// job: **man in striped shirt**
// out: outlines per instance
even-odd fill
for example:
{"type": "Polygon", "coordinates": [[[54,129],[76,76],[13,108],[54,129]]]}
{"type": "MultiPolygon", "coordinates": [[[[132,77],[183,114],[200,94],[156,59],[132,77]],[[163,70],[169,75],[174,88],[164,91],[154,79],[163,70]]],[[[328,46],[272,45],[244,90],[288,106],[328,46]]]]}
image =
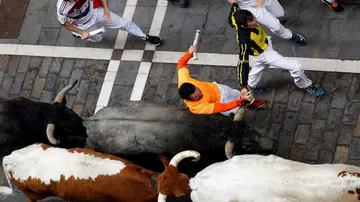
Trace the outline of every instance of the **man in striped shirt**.
{"type": "Polygon", "coordinates": [[[255,16],[249,11],[240,9],[235,0],[229,0],[232,5],[229,17],[229,25],[236,29],[236,38],[240,46],[239,60],[237,66],[237,75],[242,88],[246,87],[253,90],[257,94],[261,94],[261,90],[257,89],[257,85],[261,78],[264,69],[270,66],[281,69],[287,70],[293,78],[296,85],[300,88],[304,89],[311,94],[317,97],[323,95],[323,90],[315,86],[310,79],[307,78],[301,65],[298,61],[286,58],[280,55],[277,51],[273,50],[271,42],[267,37],[268,36],[257,21],[255,16]],[[252,66],[250,72],[249,59],[250,54],[255,62],[252,66]]]}
{"type": "Polygon", "coordinates": [[[264,106],[265,100],[259,98],[255,100],[251,93],[241,93],[237,90],[229,87],[225,85],[215,83],[199,81],[191,77],[189,70],[187,66],[188,61],[193,57],[193,53],[195,49],[194,46],[190,46],[187,52],[182,56],[178,62],[178,82],[179,94],[191,112],[195,114],[213,114],[220,113],[223,115],[228,116],[232,113],[235,114],[239,106],[241,106],[248,102],[250,103],[247,109],[256,108],[264,106]]]}
{"type": "Polygon", "coordinates": [[[74,36],[78,38],[82,38],[92,42],[100,42],[102,39],[102,35],[98,34],[91,36],[89,32],[100,28],[104,26],[113,29],[118,29],[126,31],[133,35],[134,35],[145,41],[156,45],[160,45],[162,41],[160,37],[148,35],[146,34],[133,22],[120,17],[109,10],[108,0],[58,0],[57,5],[57,16],[58,20],[64,28],[72,32],[74,36]]]}

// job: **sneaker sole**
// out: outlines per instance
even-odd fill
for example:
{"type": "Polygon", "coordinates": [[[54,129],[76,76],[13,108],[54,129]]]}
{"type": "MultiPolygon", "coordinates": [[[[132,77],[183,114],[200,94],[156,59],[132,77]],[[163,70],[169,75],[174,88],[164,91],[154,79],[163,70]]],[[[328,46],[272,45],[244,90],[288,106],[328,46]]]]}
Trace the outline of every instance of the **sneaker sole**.
{"type": "Polygon", "coordinates": [[[156,46],[157,46],[161,45],[163,40],[162,39],[161,37],[158,38],[162,41],[161,42],[157,44],[153,44],[156,46]]]}
{"type": "Polygon", "coordinates": [[[330,9],[331,10],[336,13],[342,12],[343,11],[339,11],[339,12],[334,10],[331,6],[331,4],[327,4],[329,3],[325,1],[327,0],[321,0],[323,3],[327,5],[330,9]]]}
{"type": "Polygon", "coordinates": [[[299,46],[303,46],[306,45],[306,41],[305,37],[299,34],[296,34],[299,36],[303,38],[305,42],[304,44],[299,44],[292,41],[292,43],[299,46]]]}

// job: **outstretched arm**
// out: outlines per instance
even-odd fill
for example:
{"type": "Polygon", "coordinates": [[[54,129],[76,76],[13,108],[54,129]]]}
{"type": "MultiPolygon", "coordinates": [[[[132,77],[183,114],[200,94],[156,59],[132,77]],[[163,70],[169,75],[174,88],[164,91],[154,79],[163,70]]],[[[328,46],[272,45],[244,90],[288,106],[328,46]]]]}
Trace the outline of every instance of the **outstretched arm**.
{"type": "Polygon", "coordinates": [[[229,25],[234,28],[235,28],[236,32],[236,38],[239,45],[240,50],[239,55],[239,60],[237,66],[237,77],[239,81],[241,87],[246,87],[247,85],[249,70],[249,64],[250,42],[250,32],[249,30],[244,28],[237,22],[236,18],[236,14],[240,9],[237,4],[235,0],[229,0],[229,2],[233,4],[232,5],[230,12],[228,22],[229,20],[229,25]]]}
{"type": "Polygon", "coordinates": [[[240,10],[240,8],[237,3],[236,0],[228,0],[228,2],[232,5],[230,11],[229,17],[228,18],[228,22],[230,26],[237,29],[237,25],[234,19],[235,19],[234,17],[235,13],[239,8],[240,10]]]}
{"type": "Polygon", "coordinates": [[[249,63],[250,42],[250,32],[247,30],[237,30],[237,34],[239,41],[238,40],[240,50],[239,55],[239,60],[237,66],[237,77],[239,81],[240,86],[243,87],[247,87],[248,81],[248,75],[250,70],[249,63]]]}
{"type": "Polygon", "coordinates": [[[193,57],[193,52],[195,51],[195,47],[192,45],[191,45],[186,53],[179,59],[178,64],[177,66],[178,70],[182,68],[187,68],[187,64],[189,60],[193,57]]]}
{"type": "Polygon", "coordinates": [[[242,105],[245,104],[246,101],[240,96],[239,98],[230,102],[226,103],[211,103],[205,102],[199,103],[195,106],[189,108],[192,113],[197,114],[216,114],[218,113],[227,111],[242,105]]]}

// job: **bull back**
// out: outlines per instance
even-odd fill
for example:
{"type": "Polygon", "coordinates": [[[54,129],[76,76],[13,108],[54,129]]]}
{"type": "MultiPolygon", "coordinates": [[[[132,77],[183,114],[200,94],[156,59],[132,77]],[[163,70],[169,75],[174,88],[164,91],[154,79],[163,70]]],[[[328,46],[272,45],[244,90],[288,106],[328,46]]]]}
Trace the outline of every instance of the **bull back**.
{"type": "Polygon", "coordinates": [[[192,114],[186,110],[168,107],[145,102],[124,102],[114,106],[104,108],[98,111],[94,116],[87,119],[84,123],[91,142],[102,151],[111,153],[134,154],[146,152],[161,154],[168,153],[173,155],[186,149],[194,149],[198,151],[203,151],[209,149],[219,149],[223,152],[223,147],[227,139],[225,132],[228,124],[231,122],[231,118],[218,115],[196,115],[192,114]]]}
{"type": "Polygon", "coordinates": [[[273,155],[266,156],[256,155],[242,155],[236,156],[226,161],[213,164],[198,173],[194,178],[190,180],[190,186],[193,191],[190,196],[194,202],[204,201],[204,199],[212,199],[208,202],[235,200],[233,201],[310,201],[325,202],[329,201],[336,202],[351,202],[359,201],[355,193],[360,186],[360,179],[357,175],[360,171],[360,167],[341,164],[327,164],[313,165],[289,160],[273,155]]]}

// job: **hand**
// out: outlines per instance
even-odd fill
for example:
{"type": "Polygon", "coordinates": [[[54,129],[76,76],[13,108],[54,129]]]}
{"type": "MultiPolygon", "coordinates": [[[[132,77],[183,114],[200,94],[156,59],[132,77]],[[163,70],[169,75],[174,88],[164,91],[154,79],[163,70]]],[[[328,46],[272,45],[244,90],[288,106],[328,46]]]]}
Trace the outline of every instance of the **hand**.
{"type": "Polygon", "coordinates": [[[80,33],[79,33],[81,36],[83,40],[84,38],[84,40],[92,37],[87,30],[85,30],[80,33]]]}
{"type": "Polygon", "coordinates": [[[110,12],[108,11],[104,11],[104,21],[107,25],[109,23],[111,19],[110,12]]]}
{"type": "Polygon", "coordinates": [[[257,8],[262,7],[264,5],[265,1],[266,0],[257,0],[257,2],[251,7],[257,8]]]}
{"type": "Polygon", "coordinates": [[[188,50],[188,52],[192,55],[194,51],[197,51],[197,47],[196,47],[192,45],[191,45],[188,50]]]}
{"type": "Polygon", "coordinates": [[[247,89],[246,87],[243,87],[240,92],[240,94],[241,96],[249,91],[247,89]]]}
{"type": "Polygon", "coordinates": [[[243,94],[242,97],[243,99],[249,102],[251,102],[254,98],[251,92],[247,92],[243,94]]]}
{"type": "Polygon", "coordinates": [[[227,1],[231,4],[236,3],[236,0],[229,0],[227,1]]]}

